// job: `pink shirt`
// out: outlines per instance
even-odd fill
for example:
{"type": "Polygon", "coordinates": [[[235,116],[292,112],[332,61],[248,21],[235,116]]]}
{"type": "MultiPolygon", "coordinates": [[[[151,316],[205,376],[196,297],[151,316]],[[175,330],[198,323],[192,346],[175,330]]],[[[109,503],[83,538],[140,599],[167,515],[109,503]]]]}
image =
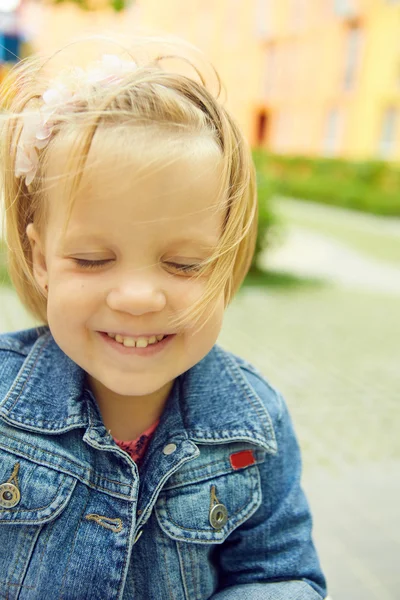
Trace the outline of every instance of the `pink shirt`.
{"type": "Polygon", "coordinates": [[[128,453],[137,465],[139,467],[144,457],[146,450],[151,439],[159,423],[160,419],[159,419],[140,435],[140,436],[133,440],[125,441],[121,441],[114,438],[115,443],[122,449],[128,453]]]}

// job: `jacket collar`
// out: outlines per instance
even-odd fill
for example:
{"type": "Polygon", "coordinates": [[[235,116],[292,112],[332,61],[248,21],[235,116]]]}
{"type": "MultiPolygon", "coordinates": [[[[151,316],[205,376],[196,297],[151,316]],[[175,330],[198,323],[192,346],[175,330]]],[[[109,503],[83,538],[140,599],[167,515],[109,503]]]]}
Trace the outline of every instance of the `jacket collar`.
{"type": "MultiPolygon", "coordinates": [[[[277,448],[272,422],[264,404],[245,378],[237,362],[230,354],[215,346],[201,361],[180,377],[166,406],[163,418],[166,422],[173,420],[182,423],[188,438],[201,443],[225,443],[231,441],[247,441],[262,447],[268,452],[275,453],[277,448]]],[[[85,385],[85,372],[58,347],[47,326],[37,329],[41,333],[31,348],[8,392],[0,401],[0,416],[9,423],[23,429],[50,434],[59,434],[75,428],[104,427],[94,397],[85,385]]]]}

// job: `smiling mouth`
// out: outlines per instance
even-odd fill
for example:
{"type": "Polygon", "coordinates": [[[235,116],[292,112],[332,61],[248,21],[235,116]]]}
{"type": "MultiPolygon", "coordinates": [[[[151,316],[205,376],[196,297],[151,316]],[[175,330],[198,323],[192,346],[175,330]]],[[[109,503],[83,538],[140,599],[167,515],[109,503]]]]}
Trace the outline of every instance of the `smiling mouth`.
{"type": "Polygon", "coordinates": [[[149,345],[155,345],[164,339],[169,336],[164,334],[152,335],[147,337],[141,336],[135,338],[128,336],[123,336],[119,334],[104,332],[109,337],[113,339],[118,343],[126,347],[135,348],[133,347],[141,348],[145,348],[149,345]]]}

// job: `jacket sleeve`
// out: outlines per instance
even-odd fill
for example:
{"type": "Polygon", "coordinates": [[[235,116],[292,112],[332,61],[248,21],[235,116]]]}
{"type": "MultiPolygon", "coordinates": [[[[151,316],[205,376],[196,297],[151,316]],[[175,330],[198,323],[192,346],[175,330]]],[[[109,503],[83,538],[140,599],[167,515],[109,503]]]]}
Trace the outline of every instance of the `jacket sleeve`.
{"type": "Polygon", "coordinates": [[[220,578],[217,593],[212,596],[212,600],[320,600],[326,598],[326,584],[312,539],[312,520],[308,503],[300,485],[301,471],[301,459],[299,447],[288,410],[282,397],[257,375],[245,372],[246,376],[259,397],[264,400],[274,426],[278,450],[276,455],[267,454],[264,462],[258,465],[262,491],[262,503],[253,516],[235,530],[219,548],[216,558],[220,578]]]}

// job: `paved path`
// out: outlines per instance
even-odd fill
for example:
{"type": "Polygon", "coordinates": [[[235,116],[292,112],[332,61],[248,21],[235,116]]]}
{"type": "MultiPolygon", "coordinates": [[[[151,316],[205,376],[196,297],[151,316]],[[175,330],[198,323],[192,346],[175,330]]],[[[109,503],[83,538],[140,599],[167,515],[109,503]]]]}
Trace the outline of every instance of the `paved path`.
{"type": "Polygon", "coordinates": [[[224,345],[255,363],[275,386],[283,392],[290,407],[302,449],[304,464],[304,484],[314,515],[314,534],[333,600],[398,600],[400,596],[400,399],[399,351],[400,347],[400,265],[372,258],[337,239],[322,235],[315,230],[315,220],[334,221],[336,227],[346,222],[347,234],[353,219],[355,227],[363,229],[363,234],[391,236],[400,243],[400,221],[392,221],[311,205],[285,204],[286,217],[293,211],[293,220],[287,225],[285,245],[265,255],[264,264],[273,269],[323,279],[327,287],[300,287],[296,290],[244,290],[228,310],[220,340],[224,345]],[[307,230],[307,209],[312,217],[312,226],[307,230]]]}
{"type": "Polygon", "coordinates": [[[390,265],[381,260],[368,257],[340,242],[305,228],[297,226],[287,227],[285,244],[265,254],[262,264],[265,268],[280,271],[285,271],[305,277],[316,277],[345,287],[363,290],[385,292],[400,295],[400,266],[390,265]]]}

